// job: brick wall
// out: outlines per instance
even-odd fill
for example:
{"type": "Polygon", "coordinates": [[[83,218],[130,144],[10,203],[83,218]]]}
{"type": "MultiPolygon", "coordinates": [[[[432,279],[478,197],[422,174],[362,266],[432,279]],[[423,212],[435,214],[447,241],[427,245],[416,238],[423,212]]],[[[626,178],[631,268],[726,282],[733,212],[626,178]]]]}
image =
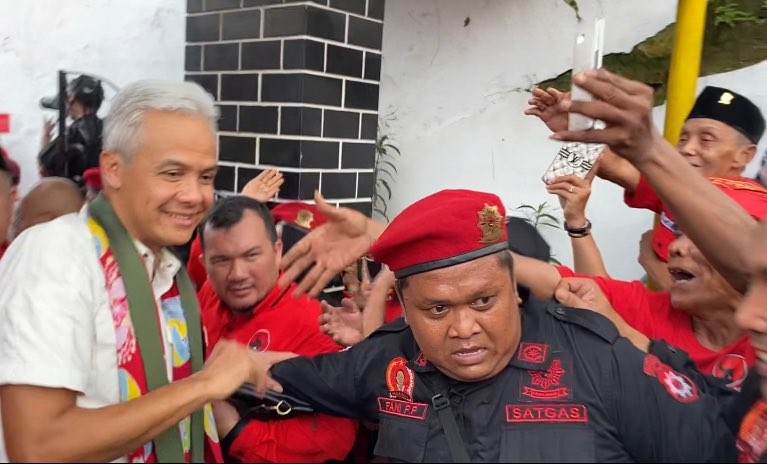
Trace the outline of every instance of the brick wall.
{"type": "Polygon", "coordinates": [[[223,193],[238,191],[265,167],[278,167],[286,179],[277,201],[312,199],[315,188],[332,202],[352,207],[370,215],[374,183],[375,142],[377,126],[384,0],[324,0],[314,1],[248,0],[188,0],[187,11],[185,78],[199,83],[215,97],[220,107],[219,148],[220,170],[216,180],[216,189],[223,193]]]}

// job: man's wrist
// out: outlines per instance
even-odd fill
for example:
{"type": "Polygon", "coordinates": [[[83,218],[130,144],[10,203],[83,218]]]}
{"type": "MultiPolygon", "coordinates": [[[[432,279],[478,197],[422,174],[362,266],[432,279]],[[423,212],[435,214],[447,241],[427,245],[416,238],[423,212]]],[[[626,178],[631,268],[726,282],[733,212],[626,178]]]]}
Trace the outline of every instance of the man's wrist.
{"type": "Polygon", "coordinates": [[[586,227],[587,219],[584,213],[580,215],[566,216],[564,217],[565,221],[565,225],[567,228],[574,229],[582,228],[586,227]]]}
{"type": "Polygon", "coordinates": [[[669,158],[664,152],[674,151],[674,155],[677,155],[676,151],[663,137],[657,130],[653,130],[652,137],[652,142],[649,146],[648,152],[634,160],[630,160],[631,164],[644,175],[647,176],[647,171],[660,168],[660,169],[664,169],[663,163],[669,158]]]}

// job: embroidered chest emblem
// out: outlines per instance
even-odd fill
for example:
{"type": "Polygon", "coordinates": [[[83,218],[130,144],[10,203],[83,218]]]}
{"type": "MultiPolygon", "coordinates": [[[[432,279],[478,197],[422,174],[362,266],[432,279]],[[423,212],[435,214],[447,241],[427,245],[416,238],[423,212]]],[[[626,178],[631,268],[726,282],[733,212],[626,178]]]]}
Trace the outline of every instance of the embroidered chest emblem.
{"type": "Polygon", "coordinates": [[[557,359],[553,361],[547,371],[543,372],[539,371],[530,371],[531,383],[533,385],[539,386],[544,389],[548,389],[549,387],[559,385],[561,379],[565,371],[561,366],[561,361],[557,359]]]}
{"type": "Polygon", "coordinates": [[[520,376],[521,380],[520,393],[519,397],[520,401],[561,400],[571,397],[572,389],[570,383],[572,378],[570,365],[567,357],[555,357],[545,370],[528,370],[520,376]]]}

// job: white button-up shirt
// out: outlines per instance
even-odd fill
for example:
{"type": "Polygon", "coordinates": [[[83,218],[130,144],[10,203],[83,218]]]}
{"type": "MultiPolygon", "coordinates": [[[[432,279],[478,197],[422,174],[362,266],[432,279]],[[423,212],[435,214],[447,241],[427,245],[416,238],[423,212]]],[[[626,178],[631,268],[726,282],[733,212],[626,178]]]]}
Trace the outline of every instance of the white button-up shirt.
{"type": "MultiPolygon", "coordinates": [[[[118,384],[116,338],[104,273],[93,240],[82,213],[63,216],[53,221],[30,228],[13,242],[0,262],[0,385],[17,384],[66,389],[78,392],[77,403],[79,407],[96,408],[116,404],[120,400],[118,384]]],[[[150,276],[162,329],[168,375],[172,374],[172,359],[167,325],[160,309],[160,299],[172,286],[174,277],[181,265],[180,261],[165,249],[156,268],[154,254],[143,244],[135,242],[150,276]]],[[[7,461],[7,457],[0,423],[0,460],[7,461]]]]}

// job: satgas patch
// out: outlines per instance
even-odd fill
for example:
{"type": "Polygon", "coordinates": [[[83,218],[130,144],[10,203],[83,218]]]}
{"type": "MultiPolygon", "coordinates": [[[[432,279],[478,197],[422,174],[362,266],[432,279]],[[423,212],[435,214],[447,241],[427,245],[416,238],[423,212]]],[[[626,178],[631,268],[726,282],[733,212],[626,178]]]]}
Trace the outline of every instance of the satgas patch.
{"type": "Polygon", "coordinates": [[[506,405],[506,423],[588,423],[588,418],[587,409],[584,405],[572,403],[554,404],[543,403],[541,404],[514,404],[506,405]]]}
{"type": "MultiPolygon", "coordinates": [[[[425,420],[428,405],[424,403],[417,403],[413,401],[413,393],[415,386],[415,374],[407,365],[407,360],[401,357],[398,357],[391,360],[388,365],[385,374],[385,378],[389,396],[388,398],[382,397],[378,397],[378,408],[380,413],[421,420],[425,420]]],[[[423,358],[424,363],[427,361],[423,358]]]]}
{"type": "Polygon", "coordinates": [[[699,397],[698,389],[694,383],[685,375],[677,372],[667,365],[662,362],[654,355],[649,354],[644,357],[643,370],[646,375],[656,378],[664,387],[670,396],[679,402],[684,403],[690,403],[696,401],[699,397]]]}
{"type": "Polygon", "coordinates": [[[572,398],[572,365],[571,358],[567,353],[561,352],[555,352],[551,354],[551,359],[547,367],[541,366],[540,370],[528,370],[520,375],[519,401],[527,402],[538,401],[560,401],[572,398]]]}

